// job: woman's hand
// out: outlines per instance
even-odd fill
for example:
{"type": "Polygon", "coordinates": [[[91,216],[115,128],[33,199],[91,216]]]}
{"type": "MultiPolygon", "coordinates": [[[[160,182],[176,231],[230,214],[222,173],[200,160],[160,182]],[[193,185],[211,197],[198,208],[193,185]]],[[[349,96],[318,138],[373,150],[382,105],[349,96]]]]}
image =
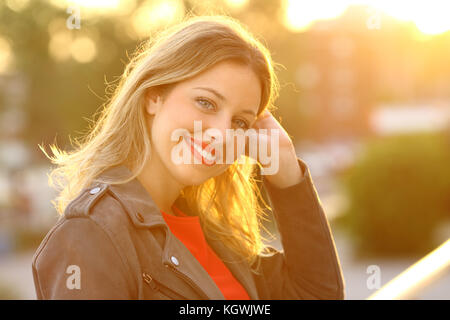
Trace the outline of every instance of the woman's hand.
{"type": "MultiPolygon", "coordinates": [[[[274,157],[278,157],[278,170],[273,174],[265,175],[265,178],[272,184],[279,188],[285,188],[291,186],[300,182],[303,176],[302,171],[298,163],[294,146],[288,134],[281,125],[268,110],[265,110],[258,118],[252,127],[258,134],[258,146],[262,143],[268,144],[268,152],[271,162],[275,161],[274,157]],[[278,130],[278,144],[272,145],[274,139],[272,129],[278,130]],[[261,129],[267,129],[267,134],[261,133],[258,131],[261,129]]],[[[271,164],[262,164],[259,158],[254,160],[260,162],[263,168],[267,167],[271,164]]]]}

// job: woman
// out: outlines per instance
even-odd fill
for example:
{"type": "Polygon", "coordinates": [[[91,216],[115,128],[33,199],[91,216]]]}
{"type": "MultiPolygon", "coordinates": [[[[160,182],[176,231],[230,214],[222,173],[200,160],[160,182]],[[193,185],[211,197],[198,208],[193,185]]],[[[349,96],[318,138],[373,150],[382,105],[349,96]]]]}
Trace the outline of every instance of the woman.
{"type": "Polygon", "coordinates": [[[61,189],[54,205],[62,216],[46,237],[33,257],[33,274],[38,299],[344,299],[344,283],[332,236],[306,164],[296,156],[292,141],[267,108],[272,107],[279,87],[268,50],[235,20],[225,16],[191,17],[191,18],[162,32],[138,52],[127,67],[114,95],[85,141],[70,153],[62,152],[52,145],[53,157],[49,157],[58,167],[49,175],[51,184],[61,189]],[[279,227],[283,248],[282,252],[264,245],[260,230],[264,212],[254,169],[267,169],[268,163],[261,164],[260,153],[250,153],[249,138],[243,155],[233,143],[249,129],[268,129],[270,133],[278,133],[276,143],[271,143],[271,134],[257,134],[257,140],[270,143],[271,159],[279,163],[276,172],[263,176],[263,188],[268,194],[279,227]],[[177,161],[177,150],[189,154],[194,161],[177,161]],[[218,155],[228,156],[230,144],[233,151],[231,161],[221,161],[218,155]],[[174,138],[176,130],[183,132],[174,138]],[[236,134],[226,135],[231,130],[236,134]]]}

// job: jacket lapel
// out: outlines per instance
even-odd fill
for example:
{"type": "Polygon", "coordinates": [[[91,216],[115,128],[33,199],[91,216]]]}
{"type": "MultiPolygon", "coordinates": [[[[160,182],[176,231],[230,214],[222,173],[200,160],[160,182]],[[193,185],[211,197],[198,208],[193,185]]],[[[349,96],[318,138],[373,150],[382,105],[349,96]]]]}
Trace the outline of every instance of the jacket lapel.
{"type": "MultiPolygon", "coordinates": [[[[114,185],[109,183],[109,188],[115,197],[124,206],[125,210],[136,227],[140,229],[150,229],[156,227],[163,227],[166,235],[164,246],[161,253],[160,262],[153,263],[154,275],[159,281],[173,290],[181,293],[180,278],[185,284],[187,283],[202,296],[206,299],[217,300],[223,300],[225,298],[220,290],[204,268],[180,240],[173,235],[165,221],[160,211],[149,194],[140,182],[136,178],[126,183],[114,185]],[[172,260],[172,256],[176,258],[179,264],[175,265],[172,260]],[[176,278],[170,273],[176,273],[176,278]],[[171,268],[175,270],[167,270],[171,268]]],[[[102,181],[108,183],[109,179],[123,178],[131,176],[130,170],[124,166],[117,166],[108,169],[101,175],[102,181]]],[[[189,297],[188,290],[183,295],[189,297]]]]}
{"type": "Polygon", "coordinates": [[[250,269],[248,265],[244,260],[239,258],[228,248],[223,244],[223,242],[217,239],[211,239],[205,233],[205,238],[210,246],[216,253],[221,259],[233,275],[240,283],[244,288],[248,294],[251,300],[259,300],[257,289],[250,269]]]}

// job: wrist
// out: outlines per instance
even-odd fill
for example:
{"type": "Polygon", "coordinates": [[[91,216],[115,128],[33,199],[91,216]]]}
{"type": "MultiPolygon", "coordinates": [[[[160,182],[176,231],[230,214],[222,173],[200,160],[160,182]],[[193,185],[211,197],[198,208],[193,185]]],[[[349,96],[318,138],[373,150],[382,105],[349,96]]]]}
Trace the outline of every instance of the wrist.
{"type": "Polygon", "coordinates": [[[278,188],[286,188],[299,183],[303,178],[304,174],[298,162],[297,157],[294,150],[289,157],[280,158],[280,162],[278,171],[272,175],[264,175],[265,179],[271,184],[278,188]]]}

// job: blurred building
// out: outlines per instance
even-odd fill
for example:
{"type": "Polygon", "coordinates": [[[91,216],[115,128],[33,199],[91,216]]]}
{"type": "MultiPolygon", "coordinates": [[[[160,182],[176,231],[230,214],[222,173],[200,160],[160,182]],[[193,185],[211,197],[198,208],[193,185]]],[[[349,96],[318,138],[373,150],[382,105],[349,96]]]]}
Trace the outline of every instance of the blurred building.
{"type": "Polygon", "coordinates": [[[300,109],[308,118],[308,131],[315,138],[320,140],[338,138],[356,138],[370,134],[369,116],[374,104],[374,93],[375,63],[372,50],[366,36],[367,30],[354,31],[345,21],[352,21],[352,12],[333,22],[322,21],[317,23],[300,36],[300,41],[304,43],[301,61],[296,70],[296,82],[300,88],[300,109]]]}
{"type": "Polygon", "coordinates": [[[450,101],[444,102],[433,102],[431,101],[427,103],[415,104],[385,104],[380,106],[371,114],[370,121],[371,126],[376,133],[380,135],[387,135],[406,132],[427,131],[435,131],[444,130],[450,128],[450,101]]]}

